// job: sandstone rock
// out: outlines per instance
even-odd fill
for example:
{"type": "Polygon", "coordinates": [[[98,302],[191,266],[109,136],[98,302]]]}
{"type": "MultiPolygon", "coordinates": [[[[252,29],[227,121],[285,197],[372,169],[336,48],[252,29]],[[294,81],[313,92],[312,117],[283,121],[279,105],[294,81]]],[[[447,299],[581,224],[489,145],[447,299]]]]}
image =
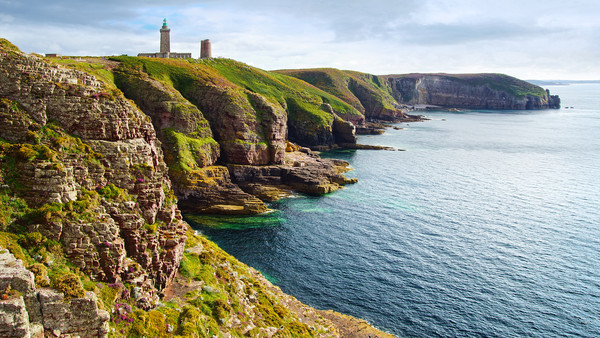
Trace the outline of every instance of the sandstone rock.
{"type": "Polygon", "coordinates": [[[37,230],[52,239],[61,241],[71,261],[94,278],[111,282],[127,278],[124,261],[129,256],[142,267],[149,300],[156,296],[156,288],[163,288],[177,270],[184,246],[186,226],[177,210],[173,199],[167,200],[166,195],[171,188],[160,144],[149,118],[124,97],[119,91],[109,87],[88,74],[49,63],[43,59],[18,52],[0,53],[0,94],[4,104],[0,106],[0,137],[15,142],[35,142],[18,135],[30,131],[35,135],[51,120],[53,133],[61,135],[57,138],[39,140],[50,158],[43,160],[24,160],[18,163],[15,180],[24,187],[21,196],[34,206],[55,202],[62,203],[79,200],[86,190],[97,190],[111,184],[127,192],[131,198],[114,204],[103,200],[97,206],[86,211],[97,216],[93,220],[64,217],[60,220],[41,219],[39,223],[30,225],[30,230],[37,230]],[[141,225],[161,222],[158,231],[151,233],[141,225]],[[131,203],[135,200],[135,207],[131,210],[131,203]]]}
{"type": "Polygon", "coordinates": [[[63,301],[63,295],[53,290],[47,289],[37,290],[35,287],[33,274],[24,268],[22,263],[6,250],[0,247],[0,290],[5,290],[8,286],[22,293],[6,300],[0,300],[0,337],[19,337],[42,336],[41,332],[45,330],[50,332],[57,331],[61,335],[91,337],[106,337],[108,333],[108,326],[109,314],[105,311],[98,309],[96,295],[92,292],[87,292],[85,298],[75,298],[67,302],[63,301]]]}
{"type": "Polygon", "coordinates": [[[264,212],[268,210],[267,206],[257,198],[245,192],[238,186],[232,182],[227,167],[219,166],[212,166],[206,168],[195,170],[186,176],[186,182],[181,192],[183,196],[179,203],[179,207],[185,211],[200,213],[231,214],[256,214],[264,212]]]}
{"type": "Polygon", "coordinates": [[[30,330],[30,325],[27,310],[22,296],[6,300],[0,300],[0,336],[5,337],[28,337],[31,335],[30,330]]]}
{"type": "Polygon", "coordinates": [[[357,139],[356,134],[356,128],[351,122],[345,121],[340,118],[336,116],[333,123],[332,128],[333,135],[337,144],[344,143],[356,143],[357,139]]]}

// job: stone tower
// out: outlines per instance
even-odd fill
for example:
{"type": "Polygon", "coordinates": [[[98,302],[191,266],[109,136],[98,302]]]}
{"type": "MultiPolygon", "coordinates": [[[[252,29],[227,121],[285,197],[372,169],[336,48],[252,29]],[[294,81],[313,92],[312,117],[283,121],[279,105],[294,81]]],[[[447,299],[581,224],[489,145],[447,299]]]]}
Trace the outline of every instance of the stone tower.
{"type": "Polygon", "coordinates": [[[162,29],[161,27],[160,32],[161,36],[160,45],[160,52],[161,54],[165,54],[167,55],[162,57],[167,57],[170,52],[170,30],[167,25],[166,18],[163,21],[162,29]]]}
{"type": "Polygon", "coordinates": [[[201,50],[200,57],[201,59],[206,58],[211,58],[211,45],[209,39],[206,39],[201,41],[201,50]]]}

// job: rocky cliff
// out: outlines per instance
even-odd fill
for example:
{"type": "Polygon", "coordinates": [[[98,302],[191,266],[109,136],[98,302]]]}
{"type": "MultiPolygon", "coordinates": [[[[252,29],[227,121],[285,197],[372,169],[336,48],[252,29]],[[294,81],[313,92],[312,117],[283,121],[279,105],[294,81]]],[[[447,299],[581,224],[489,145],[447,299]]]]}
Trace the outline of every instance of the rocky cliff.
{"type": "Polygon", "coordinates": [[[414,74],[377,76],[363,73],[333,69],[306,69],[302,70],[283,70],[279,72],[304,80],[338,97],[355,107],[370,119],[393,121],[412,119],[399,109],[409,106],[435,106],[443,108],[493,109],[514,110],[560,108],[560,98],[533,84],[503,74],[414,74]]]}
{"type": "Polygon", "coordinates": [[[488,109],[515,110],[560,108],[560,99],[540,87],[512,77],[500,74],[462,74],[458,75],[444,74],[410,74],[408,75],[400,75],[382,76],[389,82],[393,94],[398,102],[411,105],[432,105],[449,108],[488,109]]]}
{"type": "MultiPolygon", "coordinates": [[[[321,159],[309,150],[286,142],[287,111],[267,97],[236,85],[201,65],[183,66],[176,62],[142,63],[140,59],[111,61],[101,58],[90,60],[49,59],[22,53],[7,41],[0,39],[0,265],[0,333],[5,336],[51,335],[56,336],[203,336],[341,336],[338,327],[348,319],[337,315],[325,320],[317,311],[282,293],[257,273],[193,232],[182,219],[171,183],[172,177],[183,205],[206,200],[204,211],[259,212],[267,208],[254,194],[267,200],[289,189],[318,194],[327,193],[353,181],[342,176],[348,163],[321,159]]],[[[333,128],[334,115],[330,127],[346,134],[349,130],[343,119],[333,128]]],[[[323,101],[311,103],[327,114],[331,112],[323,101]]]]}
{"type": "MultiPolygon", "coordinates": [[[[115,84],[150,117],[162,143],[169,172],[181,209],[194,212],[232,214],[253,214],[266,211],[267,207],[261,200],[265,194],[254,195],[243,181],[232,181],[230,172],[225,165],[262,166],[266,165],[286,167],[285,161],[288,138],[301,144],[316,146],[328,146],[338,143],[356,143],[354,125],[341,117],[357,116],[361,121],[362,115],[338,99],[304,83],[291,87],[286,81],[301,82],[289,77],[276,78],[268,73],[231,60],[221,59],[204,60],[200,62],[123,57],[111,58],[115,63],[113,70],[115,84]]],[[[329,175],[322,176],[323,169],[315,165],[315,176],[332,177],[337,174],[333,168],[329,175]]],[[[330,183],[331,187],[340,187],[339,181],[330,183]]],[[[310,172],[310,165],[304,168],[310,172]]]]}
{"type": "Polygon", "coordinates": [[[0,56],[0,134],[2,141],[2,177],[7,190],[24,199],[31,210],[19,224],[31,232],[38,232],[50,240],[62,243],[71,262],[94,279],[110,282],[123,281],[139,284],[144,292],[139,305],[149,307],[157,301],[156,290],[163,288],[176,273],[183,250],[186,229],[173,198],[161,147],[149,118],[112,87],[83,72],[66,69],[34,56],[27,56],[15,51],[3,50],[0,56]]]}

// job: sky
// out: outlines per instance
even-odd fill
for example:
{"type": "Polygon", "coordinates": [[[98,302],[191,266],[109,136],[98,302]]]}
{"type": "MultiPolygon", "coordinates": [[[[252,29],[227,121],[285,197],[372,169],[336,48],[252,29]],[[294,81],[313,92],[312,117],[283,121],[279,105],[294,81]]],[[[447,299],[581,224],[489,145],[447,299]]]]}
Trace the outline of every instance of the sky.
{"type": "Polygon", "coordinates": [[[330,67],[360,71],[380,75],[420,72],[467,73],[491,72],[508,74],[523,79],[554,80],[600,80],[600,1],[594,0],[505,0],[499,1],[477,0],[349,0],[339,1],[317,0],[69,0],[0,0],[0,37],[7,39],[28,53],[99,56],[158,52],[161,22],[165,17],[171,30],[171,52],[192,52],[193,57],[200,57],[200,40],[211,39],[213,56],[231,58],[266,70],[300,68],[330,67]]]}

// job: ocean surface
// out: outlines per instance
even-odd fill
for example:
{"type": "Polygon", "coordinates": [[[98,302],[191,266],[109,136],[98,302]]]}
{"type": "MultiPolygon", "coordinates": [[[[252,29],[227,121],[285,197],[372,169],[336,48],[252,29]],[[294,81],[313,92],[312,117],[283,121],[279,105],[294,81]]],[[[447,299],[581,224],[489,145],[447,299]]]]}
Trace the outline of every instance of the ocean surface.
{"type": "Polygon", "coordinates": [[[404,130],[388,130],[384,135],[359,137],[359,143],[393,146],[407,151],[342,151],[324,154],[349,161],[354,170],[346,175],[360,179],[358,183],[326,196],[289,198],[271,205],[275,212],[255,217],[237,218],[187,215],[186,219],[196,228],[240,260],[261,271],[284,291],[317,308],[331,309],[365,319],[377,327],[399,336],[432,337],[600,336],[600,85],[549,86],[552,93],[560,95],[565,108],[558,110],[494,112],[487,111],[451,112],[426,112],[431,121],[397,125],[404,130]]]}

